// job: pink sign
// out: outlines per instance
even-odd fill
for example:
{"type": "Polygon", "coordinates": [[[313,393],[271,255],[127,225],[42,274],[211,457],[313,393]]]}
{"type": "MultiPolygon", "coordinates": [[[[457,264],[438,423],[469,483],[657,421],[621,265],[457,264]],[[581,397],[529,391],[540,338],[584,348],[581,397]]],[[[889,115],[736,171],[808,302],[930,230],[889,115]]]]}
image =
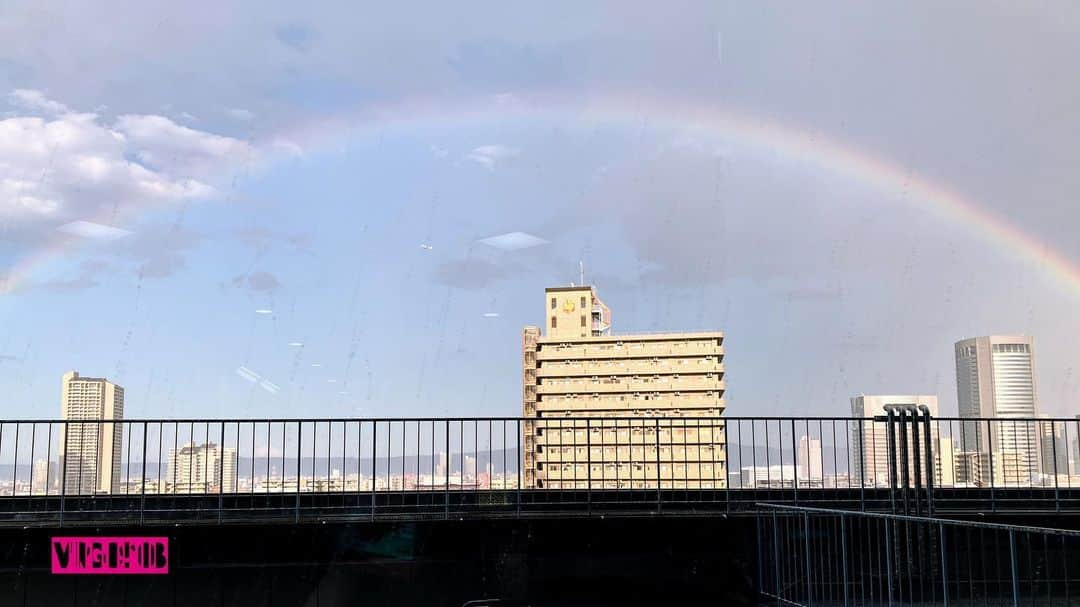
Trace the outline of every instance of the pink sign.
{"type": "Polygon", "coordinates": [[[168,537],[52,537],[51,542],[51,570],[53,574],[167,574],[169,570],[168,549],[168,537]]]}

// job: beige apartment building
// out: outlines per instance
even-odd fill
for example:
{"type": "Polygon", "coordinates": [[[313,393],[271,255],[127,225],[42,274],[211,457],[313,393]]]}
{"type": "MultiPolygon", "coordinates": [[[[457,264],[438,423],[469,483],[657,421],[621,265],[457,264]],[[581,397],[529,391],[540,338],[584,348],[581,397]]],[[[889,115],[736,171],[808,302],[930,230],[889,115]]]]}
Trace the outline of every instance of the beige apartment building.
{"type": "Polygon", "coordinates": [[[545,328],[525,327],[523,337],[524,417],[535,419],[524,423],[524,485],[529,488],[678,488],[705,489],[726,487],[727,465],[724,413],[723,333],[717,332],[637,334],[619,335],[611,332],[611,312],[589,285],[545,289],[545,328]]]}
{"type": "Polygon", "coordinates": [[[237,454],[235,448],[222,448],[214,443],[195,444],[190,442],[178,448],[170,448],[168,456],[168,485],[167,489],[169,493],[236,493],[237,467],[237,454]]]}
{"type": "Polygon", "coordinates": [[[102,378],[81,377],[76,370],[63,374],[61,413],[61,419],[74,421],[61,427],[59,453],[61,474],[65,493],[69,495],[78,494],[113,493],[119,492],[123,424],[109,422],[123,419],[124,389],[102,378]]]}

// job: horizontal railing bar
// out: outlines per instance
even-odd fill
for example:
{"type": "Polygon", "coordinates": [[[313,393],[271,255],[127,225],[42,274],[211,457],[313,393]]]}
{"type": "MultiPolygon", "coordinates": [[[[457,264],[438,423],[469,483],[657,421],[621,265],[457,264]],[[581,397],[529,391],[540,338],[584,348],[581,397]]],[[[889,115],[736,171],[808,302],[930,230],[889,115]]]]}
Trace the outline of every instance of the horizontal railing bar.
{"type": "MultiPolygon", "coordinates": [[[[635,419],[650,420],[656,419],[692,422],[697,421],[730,421],[751,422],[756,421],[815,422],[820,421],[885,423],[885,418],[881,416],[858,417],[848,416],[688,416],[677,415],[671,416],[660,415],[644,416],[597,415],[583,416],[568,416],[530,417],[494,416],[438,417],[315,417],[293,418],[280,417],[264,418],[125,418],[116,420],[104,419],[99,420],[46,418],[18,418],[0,419],[0,423],[8,424],[86,423],[210,423],[214,424],[255,423],[366,422],[442,422],[449,421],[482,422],[550,421],[589,420],[622,421],[635,419]]],[[[1034,418],[1006,417],[947,417],[931,416],[931,420],[937,422],[989,422],[999,423],[1038,422],[1080,422],[1076,417],[1041,417],[1034,418]]]]}
{"type": "Polygon", "coordinates": [[[825,514],[835,516],[848,516],[858,518],[873,518],[924,523],[934,525],[939,523],[954,526],[1011,531],[1027,532],[1048,535],[1062,535],[1076,537],[1080,537],[1080,530],[1073,530],[983,522],[933,517],[923,517],[879,512],[844,510],[771,503],[755,502],[754,506],[766,509],[784,510],[799,513],[825,514]]]}

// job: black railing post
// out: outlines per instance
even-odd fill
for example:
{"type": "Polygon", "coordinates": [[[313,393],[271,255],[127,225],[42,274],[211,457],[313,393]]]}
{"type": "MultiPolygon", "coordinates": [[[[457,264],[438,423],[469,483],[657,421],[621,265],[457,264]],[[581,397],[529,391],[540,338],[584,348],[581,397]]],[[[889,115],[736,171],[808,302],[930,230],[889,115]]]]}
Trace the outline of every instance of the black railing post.
{"type": "Polygon", "coordinates": [[[587,455],[586,459],[587,471],[587,515],[591,516],[592,496],[592,484],[591,471],[592,467],[591,456],[591,418],[587,417],[586,422],[587,455]]]}
{"type": "Polygon", "coordinates": [[[896,440],[894,433],[894,411],[890,408],[886,410],[887,447],[889,460],[888,465],[889,493],[890,497],[891,513],[896,514],[896,497],[895,493],[897,484],[897,480],[896,459],[897,455],[896,440]]]}
{"type": "Polygon", "coordinates": [[[860,496],[860,506],[862,511],[866,511],[865,496],[866,475],[865,460],[865,441],[864,430],[865,420],[860,419],[857,423],[858,425],[859,444],[858,449],[859,454],[860,496]]]}
{"type": "Polygon", "coordinates": [[[813,603],[812,599],[813,595],[811,573],[811,550],[810,520],[809,513],[804,513],[804,564],[804,573],[806,582],[807,596],[807,605],[811,607],[813,603]]]}
{"type": "Polygon", "coordinates": [[[916,516],[921,516],[921,503],[920,494],[922,487],[921,460],[922,461],[920,446],[919,417],[917,410],[911,408],[911,429],[912,443],[911,460],[913,464],[914,476],[914,485],[912,489],[916,516]]]}
{"type": "MultiPolygon", "coordinates": [[[[302,448],[303,428],[303,424],[301,420],[296,423],[298,427],[297,468],[294,521],[298,523],[300,519],[300,504],[301,498],[300,494],[302,481],[302,464],[303,452],[302,448]]],[[[252,489],[254,486],[254,464],[252,461],[252,472],[251,477],[252,489]]],[[[251,440],[254,442],[254,433],[251,440]]]]}
{"type": "Polygon", "coordinates": [[[772,515],[773,554],[775,587],[775,594],[777,601],[778,606],[781,602],[780,569],[780,560],[779,533],[776,510],[774,508],[772,515]]]}
{"type": "Polygon", "coordinates": [[[654,418],[655,426],[656,464],[656,470],[657,486],[656,491],[657,509],[658,513],[662,513],[661,482],[662,474],[661,476],[660,439],[660,429],[659,418],[654,418]]]}
{"type": "Polygon", "coordinates": [[[887,602],[890,607],[893,603],[893,582],[892,561],[893,557],[892,542],[892,519],[884,519],[885,533],[886,553],[885,557],[886,563],[887,591],[887,602]]]}
{"type": "Polygon", "coordinates": [[[516,506],[517,514],[519,517],[521,512],[522,484],[521,480],[525,457],[524,450],[525,438],[522,434],[521,429],[521,419],[516,419],[516,432],[518,437],[519,445],[517,457],[517,471],[516,494],[516,506]]]}
{"type": "Polygon", "coordinates": [[[1020,590],[1019,586],[1018,569],[1015,540],[1015,531],[1010,529],[1009,534],[1010,563],[1012,599],[1012,603],[1014,607],[1019,607],[1020,590]]]}
{"type": "Polygon", "coordinates": [[[842,512],[839,517],[840,521],[841,560],[843,593],[843,601],[845,607],[849,606],[848,568],[846,530],[846,521],[845,516],[842,512]]]}
{"type": "MultiPolygon", "coordinates": [[[[797,446],[795,421],[793,417],[790,424],[791,428],[791,436],[793,456],[793,481],[794,503],[798,506],[798,450],[797,446]]],[[[781,459],[781,471],[782,469],[782,457],[781,459]]]]}
{"type": "MultiPolygon", "coordinates": [[[[731,458],[730,454],[728,438],[728,424],[722,421],[723,425],[724,442],[723,447],[723,460],[721,464],[723,468],[723,474],[722,479],[725,501],[725,508],[726,512],[730,513],[730,463],[731,458]]],[[[712,475],[713,477],[713,490],[717,490],[716,473],[716,455],[715,418],[714,418],[710,432],[711,447],[713,451],[712,457],[713,463],[712,475]]],[[[742,446],[740,440],[740,452],[739,457],[741,466],[741,450],[742,446]]],[[[739,420],[739,433],[741,436],[741,420],[739,420]]]]}
{"type": "Polygon", "coordinates": [[[947,549],[944,523],[938,523],[939,535],[939,545],[941,561],[942,579],[943,602],[946,607],[948,607],[949,603],[948,573],[947,560],[947,549]]]}
{"type": "MultiPolygon", "coordinates": [[[[61,426],[61,448],[65,456],[58,458],[58,462],[61,467],[60,509],[59,516],[59,526],[63,527],[66,504],[66,491],[67,461],[70,457],[69,444],[69,423],[66,419],[60,422],[61,426]]],[[[1,429],[3,424],[0,424],[1,429]]]]}
{"type": "MultiPolygon", "coordinates": [[[[144,421],[142,430],[143,436],[142,455],[141,489],[139,513],[139,520],[141,526],[144,522],[145,516],[146,477],[147,432],[148,426],[148,422],[144,421]]],[[[130,432],[129,434],[129,446],[130,444],[130,432]]]]}
{"type": "Polygon", "coordinates": [[[1056,430],[1056,422],[1051,421],[1051,433],[1050,431],[1052,445],[1053,469],[1055,496],[1055,511],[1060,513],[1060,500],[1059,491],[1058,470],[1056,430]]]}
{"type": "MultiPolygon", "coordinates": [[[[995,485],[994,474],[993,446],[991,420],[986,418],[987,442],[987,456],[989,472],[990,489],[991,511],[996,511],[995,485]]],[[[981,467],[981,462],[978,462],[980,469],[981,467]]]]}
{"type": "Polygon", "coordinates": [[[377,420],[372,420],[373,431],[372,432],[372,473],[370,499],[371,500],[370,517],[373,522],[375,520],[376,512],[376,504],[377,498],[376,494],[377,476],[377,420]]]}
{"type": "MultiPolygon", "coordinates": [[[[225,444],[225,424],[223,420],[220,424],[219,451],[218,455],[219,459],[219,473],[218,477],[219,485],[218,514],[218,523],[221,524],[223,517],[223,505],[224,485],[225,481],[224,472],[225,444]]],[[[269,445],[270,439],[270,431],[268,427],[268,436],[267,457],[270,458],[270,449],[269,445]]],[[[252,465],[254,468],[254,461],[252,465]]]]}
{"type": "Polygon", "coordinates": [[[446,420],[445,424],[446,436],[446,444],[445,473],[444,498],[444,518],[449,519],[449,505],[450,495],[449,491],[450,483],[450,464],[451,460],[450,447],[450,421],[446,420]]]}

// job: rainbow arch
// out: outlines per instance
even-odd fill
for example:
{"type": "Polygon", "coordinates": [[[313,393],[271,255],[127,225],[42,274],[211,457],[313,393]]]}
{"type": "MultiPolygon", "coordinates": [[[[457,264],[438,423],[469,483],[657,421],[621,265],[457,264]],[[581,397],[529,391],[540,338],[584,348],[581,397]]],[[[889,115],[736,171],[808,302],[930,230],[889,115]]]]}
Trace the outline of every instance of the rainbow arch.
{"type": "MultiPolygon", "coordinates": [[[[558,96],[531,97],[525,102],[494,100],[490,97],[436,103],[428,98],[403,100],[387,106],[366,108],[348,116],[300,123],[284,130],[278,137],[298,143],[303,150],[324,150],[362,137],[497,124],[521,124],[538,121],[590,127],[602,126],[642,128],[699,138],[734,141],[754,149],[780,154],[785,158],[887,193],[948,223],[976,232],[992,247],[1042,266],[1060,287],[1080,296],[1080,264],[949,186],[918,176],[899,164],[841,140],[753,114],[691,100],[630,94],[610,94],[581,98],[558,96]]],[[[0,287],[0,293],[11,293],[62,252],[66,239],[56,236],[16,263],[0,287]]],[[[271,166],[281,158],[271,151],[261,164],[271,166]]],[[[130,209],[120,219],[128,218],[138,209],[130,209]]]]}

